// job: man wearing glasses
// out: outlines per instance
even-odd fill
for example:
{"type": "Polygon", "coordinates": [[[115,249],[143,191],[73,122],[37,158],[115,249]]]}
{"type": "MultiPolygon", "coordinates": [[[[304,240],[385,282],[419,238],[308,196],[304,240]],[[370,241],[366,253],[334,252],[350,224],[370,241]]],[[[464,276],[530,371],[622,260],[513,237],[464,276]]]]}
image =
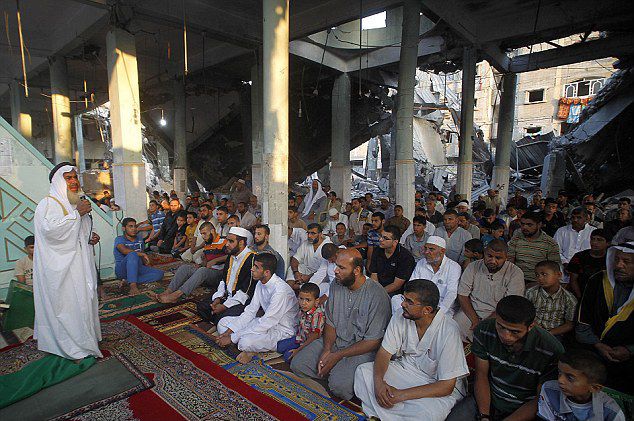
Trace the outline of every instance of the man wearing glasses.
{"type": "Polygon", "coordinates": [[[379,248],[373,253],[370,265],[370,273],[373,280],[379,282],[390,296],[402,293],[402,288],[405,283],[410,277],[414,269],[415,263],[413,256],[405,247],[399,244],[400,236],[400,232],[399,228],[393,225],[388,225],[383,230],[379,237],[379,248]]]}

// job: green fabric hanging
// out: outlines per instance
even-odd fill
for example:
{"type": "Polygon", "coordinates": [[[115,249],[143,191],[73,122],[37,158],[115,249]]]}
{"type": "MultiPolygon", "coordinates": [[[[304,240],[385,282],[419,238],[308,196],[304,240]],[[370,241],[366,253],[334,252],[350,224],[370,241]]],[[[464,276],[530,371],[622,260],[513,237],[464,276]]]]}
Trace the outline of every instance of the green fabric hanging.
{"type": "Polygon", "coordinates": [[[0,377],[0,408],[3,408],[28,397],[47,387],[60,383],[85,371],[89,368],[94,365],[96,361],[94,357],[88,357],[77,363],[71,360],[63,358],[56,355],[50,354],[38,360],[31,362],[18,371],[0,377]]]}

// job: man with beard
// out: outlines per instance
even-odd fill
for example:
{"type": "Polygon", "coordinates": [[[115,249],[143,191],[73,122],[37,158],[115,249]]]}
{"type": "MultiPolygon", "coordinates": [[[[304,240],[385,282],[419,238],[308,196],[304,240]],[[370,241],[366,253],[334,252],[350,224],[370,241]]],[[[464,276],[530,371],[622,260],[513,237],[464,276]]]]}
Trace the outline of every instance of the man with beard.
{"type": "Polygon", "coordinates": [[[493,421],[504,420],[533,420],[536,416],[541,384],[557,377],[558,357],[564,352],[564,348],[554,336],[535,324],[536,311],[532,303],[524,297],[512,295],[500,300],[496,307],[495,317],[482,321],[475,329],[471,351],[475,356],[475,373],[474,396],[467,397],[455,406],[446,421],[483,420],[493,421]]]}
{"type": "Polygon", "coordinates": [[[542,219],[541,212],[526,212],[522,217],[520,221],[520,232],[516,232],[508,245],[508,260],[518,266],[524,274],[524,278],[527,288],[536,284],[535,269],[535,265],[541,261],[546,260],[557,262],[561,262],[558,245],[553,238],[544,233],[541,229],[542,225],[542,219]]]}
{"type": "Polygon", "coordinates": [[[219,335],[215,340],[219,346],[225,347],[232,343],[236,344],[241,353],[235,358],[244,365],[250,361],[256,352],[276,351],[278,341],[292,337],[296,330],[298,307],[297,299],[294,292],[289,285],[275,274],[277,263],[275,256],[269,253],[262,253],[255,256],[251,271],[253,279],[257,282],[252,300],[241,315],[223,318],[218,325],[218,331],[219,335]],[[264,314],[257,316],[261,308],[264,314]]]}
{"type": "Polygon", "coordinates": [[[54,167],[49,176],[50,186],[49,195],[40,201],[35,211],[34,222],[35,247],[33,262],[33,287],[35,314],[33,338],[37,340],[39,350],[75,360],[91,356],[102,357],[98,344],[101,339],[100,323],[98,313],[97,274],[93,251],[93,247],[100,239],[96,233],[92,232],[91,203],[83,199],[77,169],[69,163],[65,162],[54,167]]]}
{"type": "Polygon", "coordinates": [[[273,254],[276,258],[277,264],[274,274],[283,279],[285,274],[285,263],[281,255],[269,245],[270,229],[268,225],[255,225],[254,230],[254,245],[251,249],[258,254],[267,253],[273,254]]]}
{"type": "Polygon", "coordinates": [[[578,323],[576,329],[576,336],[578,341],[592,347],[601,357],[608,367],[608,381],[606,385],[629,394],[633,393],[632,379],[634,375],[634,360],[632,356],[634,349],[634,242],[629,242],[608,248],[606,263],[607,269],[592,276],[588,281],[580,303],[578,323]]]}
{"type": "Polygon", "coordinates": [[[186,262],[193,262],[197,264],[202,264],[203,258],[203,249],[205,242],[201,233],[200,229],[204,223],[209,222],[213,223],[213,219],[211,211],[211,207],[207,204],[202,204],[199,208],[199,221],[194,232],[193,244],[190,244],[190,248],[181,254],[181,259],[186,262]]]}
{"type": "Polygon", "coordinates": [[[301,208],[297,205],[301,213],[301,218],[308,224],[319,222],[319,214],[325,210],[325,206],[327,202],[327,197],[325,192],[323,191],[321,183],[319,180],[313,180],[312,185],[304,202],[304,207],[301,208]]]}
{"type": "Polygon", "coordinates": [[[475,328],[481,321],[495,316],[495,309],[499,301],[506,296],[513,295],[523,296],[525,290],[524,275],[520,268],[508,261],[508,248],[504,241],[496,239],[488,243],[484,251],[484,258],[468,265],[461,277],[459,285],[457,298],[461,308],[455,313],[454,320],[458,323],[463,341],[471,342],[475,328]]]}
{"type": "Polygon", "coordinates": [[[222,280],[220,282],[217,290],[210,298],[197,303],[197,311],[201,318],[216,325],[224,316],[239,316],[252,299],[256,282],[252,280],[251,270],[255,253],[248,248],[248,244],[252,241],[252,234],[243,228],[237,227],[232,227],[227,235],[225,248],[229,258],[224,267],[222,280]]]}
{"type": "Polygon", "coordinates": [[[349,221],[348,225],[350,233],[349,233],[351,238],[355,238],[357,236],[362,234],[364,224],[370,222],[372,213],[366,209],[361,206],[361,200],[358,198],[353,198],[351,203],[352,207],[352,212],[349,217],[349,221]]]}
{"type": "Polygon", "coordinates": [[[448,258],[460,264],[465,260],[464,251],[464,244],[473,237],[469,232],[458,225],[458,214],[455,210],[451,209],[446,211],[443,217],[443,225],[440,226],[434,231],[434,235],[443,238],[446,242],[446,254],[448,258]]]}
{"type": "Polygon", "coordinates": [[[559,245],[561,261],[565,269],[563,283],[569,283],[569,276],[566,269],[568,264],[572,258],[577,252],[590,249],[590,239],[591,233],[597,228],[587,224],[588,216],[586,211],[583,207],[579,207],[572,210],[570,218],[570,224],[562,227],[558,229],[553,238],[559,245]]]}
{"type": "Polygon", "coordinates": [[[302,284],[311,281],[312,276],[317,272],[321,265],[323,259],[321,254],[322,246],[331,242],[330,238],[323,235],[321,225],[312,222],[308,227],[307,240],[301,244],[295,255],[291,258],[290,265],[286,278],[287,281],[294,290],[298,290],[302,284]]]}
{"type": "Polygon", "coordinates": [[[439,291],[435,284],[428,280],[417,279],[409,281],[405,287],[400,310],[393,314],[374,362],[360,364],[355,373],[355,394],[360,398],[365,415],[386,420],[400,419],[444,421],[456,402],[466,394],[466,381],[463,377],[469,374],[458,327],[452,319],[439,309],[439,291]],[[391,362],[392,356],[398,357],[391,362]]]}
{"type": "Polygon", "coordinates": [[[168,254],[171,252],[178,229],[178,226],[176,221],[178,213],[182,208],[178,198],[169,200],[169,212],[167,212],[160,230],[159,232],[157,245],[159,253],[168,254]]]}
{"type": "Polygon", "coordinates": [[[354,394],[353,386],[355,369],[362,363],[373,361],[391,315],[390,302],[389,297],[381,285],[365,277],[363,273],[363,261],[359,252],[352,249],[342,249],[337,253],[335,273],[336,282],[331,284],[325,310],[326,320],[322,337],[314,341],[296,354],[291,363],[292,371],[301,376],[316,378],[328,378],[328,385],[333,394],[344,399],[351,399],[354,394]]]}

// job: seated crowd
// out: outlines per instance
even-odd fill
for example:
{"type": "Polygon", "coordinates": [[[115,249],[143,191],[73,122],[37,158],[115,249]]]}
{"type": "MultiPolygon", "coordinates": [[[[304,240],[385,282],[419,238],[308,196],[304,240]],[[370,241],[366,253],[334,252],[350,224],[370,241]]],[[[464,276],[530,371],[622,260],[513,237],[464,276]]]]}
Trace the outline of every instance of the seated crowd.
{"type": "Polygon", "coordinates": [[[634,372],[634,234],[629,197],[620,199],[617,209],[604,213],[590,195],[577,203],[563,190],[556,198],[542,198],[539,190],[529,199],[517,191],[505,206],[495,189],[473,204],[456,194],[448,204],[440,193],[416,193],[415,215],[411,221],[403,215],[403,207],[382,197],[377,204],[370,193],[346,203],[315,179],[306,194],[289,194],[288,221],[289,250],[274,250],[269,243],[270,228],[264,224],[257,199],[240,179],[229,197],[203,199],[198,192],[187,198],[184,206],[175,195],[165,198],[155,191],[145,221],[122,219],[123,234],[115,240],[116,275],[126,281],[132,293],[138,293],[138,284],[160,280],[164,273],[149,266],[149,251],[172,255],[188,263],[179,267],[164,293],[151,295],[157,302],[174,303],[203,285],[214,291],[210,297],[197,303],[197,312],[218,333],[215,340],[219,346],[237,345],[239,362],[248,363],[257,352],[279,351],[295,374],[325,382],[333,394],[344,399],[359,397],[366,415],[382,419],[469,420],[626,420],[617,404],[601,390],[603,385],[631,395],[634,372]]]}

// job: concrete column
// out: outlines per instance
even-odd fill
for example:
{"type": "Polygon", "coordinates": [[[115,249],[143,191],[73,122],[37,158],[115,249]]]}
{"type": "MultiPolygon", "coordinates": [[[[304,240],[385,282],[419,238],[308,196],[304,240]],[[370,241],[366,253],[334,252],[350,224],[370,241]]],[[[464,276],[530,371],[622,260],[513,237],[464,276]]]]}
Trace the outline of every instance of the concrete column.
{"type": "Polygon", "coordinates": [[[17,81],[12,81],[10,85],[11,112],[12,126],[29,141],[32,137],[32,121],[29,108],[24,95],[24,90],[17,81]]]}
{"type": "Polygon", "coordinates": [[[262,68],[261,62],[251,67],[251,137],[252,141],[251,145],[252,161],[252,191],[260,200],[262,197],[262,180],[263,138],[262,105],[262,68]]]}
{"type": "Polygon", "coordinates": [[[287,234],[287,207],[289,142],[289,118],[288,114],[289,96],[289,0],[263,0],[263,129],[264,143],[263,172],[263,218],[271,230],[270,245],[284,257],[288,255],[287,234]]]}
{"type": "Polygon", "coordinates": [[[114,195],[117,203],[124,211],[125,216],[132,217],[139,221],[147,219],[147,206],[145,165],[142,159],[142,140],[137,60],[134,36],[125,30],[118,28],[113,28],[106,34],[108,84],[113,151],[113,173],[114,195]]]}
{"type": "Polygon", "coordinates": [[[337,193],[343,203],[350,202],[351,198],[351,176],[350,153],[350,100],[351,84],[350,79],[347,73],[344,73],[335,80],[332,93],[332,125],[331,152],[330,185],[332,190],[337,193]]]}
{"type": "Polygon", "coordinates": [[[505,207],[508,199],[509,186],[511,146],[513,141],[513,135],[517,80],[517,76],[514,72],[503,75],[502,90],[500,101],[500,106],[498,112],[498,119],[497,142],[495,156],[495,165],[493,169],[492,183],[492,187],[499,189],[499,195],[505,207]]]}
{"type": "Polygon", "coordinates": [[[74,116],[75,137],[76,141],[77,149],[77,165],[80,171],[79,178],[83,181],[82,177],[84,172],[86,171],[85,160],[84,140],[83,135],[83,127],[81,114],[74,116]]]}
{"type": "Polygon", "coordinates": [[[372,137],[368,142],[368,147],[366,155],[366,171],[365,176],[373,180],[377,180],[378,156],[378,137],[372,137]]]}
{"type": "Polygon", "coordinates": [[[182,203],[184,204],[187,191],[187,152],[186,129],[186,97],[184,80],[180,79],[176,79],[173,83],[174,125],[174,158],[173,181],[173,187],[182,203]]]}
{"type": "Polygon", "coordinates": [[[413,121],[414,89],[416,82],[416,74],[420,19],[420,2],[416,0],[405,0],[403,8],[403,15],[401,49],[399,67],[398,94],[398,103],[396,117],[396,157],[395,162],[396,178],[395,182],[396,192],[395,198],[397,203],[403,206],[404,216],[410,219],[414,217],[415,201],[415,166],[413,158],[413,121]]]}
{"type": "Polygon", "coordinates": [[[463,54],[462,90],[461,99],[460,129],[459,146],[459,160],[457,172],[457,179],[456,192],[471,202],[473,171],[473,131],[474,101],[477,52],[474,47],[464,47],[463,54]]]}
{"type": "Polygon", "coordinates": [[[56,163],[73,160],[72,145],[71,120],[70,103],[68,87],[66,58],[60,56],[53,56],[49,60],[51,87],[53,126],[53,141],[55,150],[54,157],[56,163]]]}

